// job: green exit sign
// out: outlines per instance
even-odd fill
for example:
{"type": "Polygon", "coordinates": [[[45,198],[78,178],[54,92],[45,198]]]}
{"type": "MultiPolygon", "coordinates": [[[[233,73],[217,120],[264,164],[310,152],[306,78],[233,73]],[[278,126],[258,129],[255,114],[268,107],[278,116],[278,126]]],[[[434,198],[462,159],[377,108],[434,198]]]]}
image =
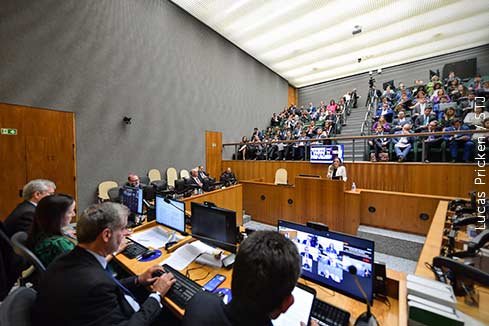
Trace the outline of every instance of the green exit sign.
{"type": "Polygon", "coordinates": [[[4,135],[17,135],[17,129],[9,128],[1,128],[1,134],[4,135]]]}

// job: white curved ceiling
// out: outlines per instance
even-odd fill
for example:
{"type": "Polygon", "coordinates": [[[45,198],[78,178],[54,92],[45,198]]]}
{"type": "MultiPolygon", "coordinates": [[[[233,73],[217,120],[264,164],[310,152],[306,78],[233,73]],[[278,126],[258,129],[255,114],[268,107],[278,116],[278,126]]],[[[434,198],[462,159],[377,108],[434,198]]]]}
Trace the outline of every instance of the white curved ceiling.
{"type": "Polygon", "coordinates": [[[489,0],[483,0],[349,0],[315,0],[171,0],[176,4],[283,77],[293,86],[300,87],[378,69],[465,49],[489,43],[489,0]],[[361,26],[362,32],[352,36],[355,25],[361,26]]]}

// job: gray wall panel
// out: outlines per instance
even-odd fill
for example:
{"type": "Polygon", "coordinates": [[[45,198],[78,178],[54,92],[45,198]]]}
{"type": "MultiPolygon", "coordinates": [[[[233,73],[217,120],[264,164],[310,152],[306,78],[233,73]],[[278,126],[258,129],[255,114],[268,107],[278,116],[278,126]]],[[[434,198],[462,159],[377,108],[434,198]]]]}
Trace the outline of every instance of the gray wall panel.
{"type": "MultiPolygon", "coordinates": [[[[385,81],[394,80],[397,87],[399,82],[403,82],[408,86],[413,85],[415,79],[422,79],[426,84],[429,80],[429,70],[439,70],[441,74],[444,64],[472,58],[477,58],[477,64],[478,72],[484,75],[489,75],[489,45],[482,46],[457,52],[423,60],[383,69],[381,75],[374,74],[376,81],[376,85],[379,89],[385,81]]],[[[362,96],[358,104],[364,106],[368,89],[369,74],[365,73],[357,75],[301,88],[298,91],[299,103],[304,104],[311,102],[317,104],[322,100],[329,101],[331,98],[337,100],[348,91],[357,88],[358,94],[362,96]]]]}
{"type": "Polygon", "coordinates": [[[223,131],[224,141],[231,141],[250,134],[253,125],[264,129],[272,112],[281,109],[287,103],[287,83],[273,72],[170,2],[162,0],[141,1],[129,0],[3,0],[0,5],[0,86],[0,102],[76,112],[79,208],[83,209],[94,200],[96,186],[101,180],[112,179],[123,181],[128,171],[145,174],[149,168],[165,169],[170,166],[187,169],[203,162],[205,153],[203,136],[205,130],[223,131]],[[131,116],[134,122],[129,127],[122,124],[123,115],[131,116]]]}

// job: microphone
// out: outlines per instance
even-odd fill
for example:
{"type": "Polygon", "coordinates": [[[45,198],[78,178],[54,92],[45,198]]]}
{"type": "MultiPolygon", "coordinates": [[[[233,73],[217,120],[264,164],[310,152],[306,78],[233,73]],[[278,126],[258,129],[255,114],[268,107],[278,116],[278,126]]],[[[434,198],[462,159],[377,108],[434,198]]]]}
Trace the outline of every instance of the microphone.
{"type": "Polygon", "coordinates": [[[355,322],[354,326],[377,326],[378,322],[374,315],[371,312],[371,304],[365,292],[358,279],[357,274],[357,268],[352,265],[348,267],[349,274],[350,273],[353,277],[356,284],[363,296],[367,303],[367,311],[363,313],[359,316],[355,322]]]}

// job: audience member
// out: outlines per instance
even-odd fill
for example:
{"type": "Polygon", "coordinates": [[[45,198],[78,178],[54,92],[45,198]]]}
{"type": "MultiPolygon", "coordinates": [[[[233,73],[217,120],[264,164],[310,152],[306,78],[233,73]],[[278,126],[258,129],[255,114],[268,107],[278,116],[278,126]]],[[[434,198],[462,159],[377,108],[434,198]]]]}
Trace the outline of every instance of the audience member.
{"type": "Polygon", "coordinates": [[[243,241],[237,254],[232,274],[231,292],[233,297],[230,303],[224,304],[218,296],[205,292],[198,293],[187,304],[183,321],[183,326],[204,325],[226,325],[233,326],[258,325],[271,325],[271,320],[277,318],[280,314],[285,313],[294,302],[292,293],[300,274],[300,258],[296,247],[292,242],[279,233],[271,231],[256,231],[243,241]]]}
{"type": "MultiPolygon", "coordinates": [[[[443,141],[443,136],[431,135],[424,140],[424,151],[425,162],[428,163],[432,161],[431,154],[431,149],[434,148],[439,148],[441,145],[443,141]]],[[[430,133],[434,133],[440,131],[438,128],[438,123],[436,120],[432,120],[429,124],[426,132],[430,133]]]]}
{"type": "Polygon", "coordinates": [[[467,113],[467,114],[464,119],[464,123],[470,126],[482,126],[483,121],[486,117],[486,115],[484,112],[484,107],[482,106],[476,106],[472,112],[467,113]]]}
{"type": "Polygon", "coordinates": [[[375,156],[371,157],[371,161],[377,161],[381,160],[380,157],[380,153],[387,153],[388,151],[388,147],[390,142],[390,138],[381,137],[384,135],[384,129],[382,125],[377,125],[375,135],[379,137],[380,138],[375,138],[371,140],[369,140],[369,144],[374,150],[374,155],[375,156]]]}
{"type": "Polygon", "coordinates": [[[333,163],[328,167],[327,176],[327,178],[331,180],[341,180],[345,182],[347,181],[347,176],[346,169],[343,165],[340,159],[341,158],[336,157],[333,159],[333,163]]]}
{"type": "MultiPolygon", "coordinates": [[[[447,136],[444,138],[447,140],[450,151],[451,159],[452,162],[456,162],[458,157],[458,149],[463,147],[463,156],[462,158],[463,162],[469,162],[474,146],[474,144],[471,139],[471,136],[467,134],[459,134],[455,135],[447,136]]],[[[452,126],[445,128],[444,131],[456,131],[469,130],[469,126],[463,125],[461,119],[455,118],[452,123],[452,126]]]]}
{"type": "Polygon", "coordinates": [[[432,110],[431,106],[426,106],[422,115],[420,115],[415,119],[414,124],[414,128],[418,131],[424,130],[428,128],[429,123],[434,120],[436,120],[436,118],[434,114],[432,114],[432,110]]]}
{"type": "Polygon", "coordinates": [[[237,183],[237,179],[235,175],[230,167],[229,167],[221,174],[220,179],[220,181],[224,183],[225,186],[228,186],[233,185],[237,183]]]}
{"type": "Polygon", "coordinates": [[[83,212],[77,222],[77,235],[79,244],[69,253],[53,262],[39,283],[37,299],[33,307],[32,320],[34,325],[149,325],[160,317],[162,310],[161,300],[175,281],[171,273],[166,273],[159,277],[151,276],[155,271],[162,270],[162,266],[152,266],[141,275],[118,281],[107,269],[107,262],[105,257],[118,249],[122,241],[128,233],[126,228],[129,212],[127,208],[119,204],[108,202],[92,205],[83,212]],[[144,291],[144,286],[150,286],[153,292],[143,300],[137,301],[136,297],[137,291],[144,291]]]}
{"type": "Polygon", "coordinates": [[[27,242],[28,246],[46,267],[57,257],[72,250],[75,246],[73,242],[63,235],[63,227],[67,226],[76,215],[75,210],[75,202],[72,196],[61,194],[47,196],[40,200],[36,209],[34,218],[27,242]]]}
{"type": "MultiPolygon", "coordinates": [[[[412,147],[413,139],[413,138],[409,136],[404,136],[406,137],[393,138],[394,147],[396,155],[398,159],[398,162],[402,162],[406,160],[408,154],[412,147]]],[[[411,135],[411,125],[409,124],[405,124],[402,128],[402,130],[395,133],[395,134],[406,135],[411,135]]]]}
{"type": "Polygon", "coordinates": [[[203,182],[199,179],[198,170],[199,169],[195,168],[191,170],[190,177],[186,179],[186,184],[189,186],[202,189],[203,185],[203,182]]]}
{"type": "Polygon", "coordinates": [[[141,183],[138,175],[133,173],[130,173],[128,176],[126,186],[128,186],[138,188],[144,188],[145,185],[141,183]]]}
{"type": "Polygon", "coordinates": [[[20,231],[29,232],[35,213],[35,209],[39,201],[45,196],[54,194],[56,187],[53,181],[41,179],[35,179],[27,183],[23,188],[22,192],[23,202],[19,204],[15,208],[4,221],[4,226],[7,234],[10,238],[14,234],[20,231]]]}

